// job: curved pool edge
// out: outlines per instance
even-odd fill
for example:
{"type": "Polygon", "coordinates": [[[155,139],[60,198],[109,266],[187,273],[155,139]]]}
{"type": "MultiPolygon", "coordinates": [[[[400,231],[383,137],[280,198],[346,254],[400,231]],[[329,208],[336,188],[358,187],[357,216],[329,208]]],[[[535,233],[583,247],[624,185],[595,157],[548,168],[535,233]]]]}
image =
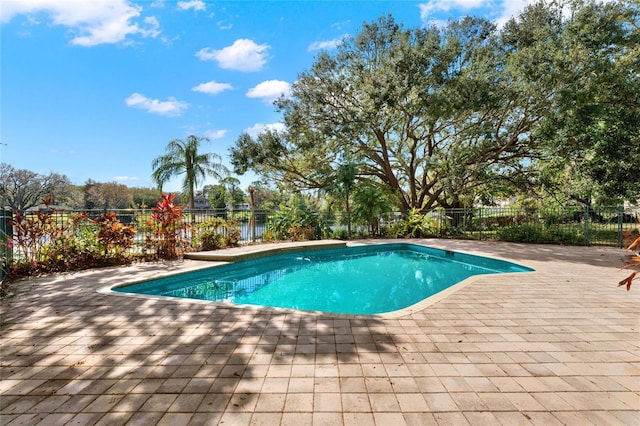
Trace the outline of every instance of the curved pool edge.
{"type": "Polygon", "coordinates": [[[380,313],[366,314],[359,314],[297,309],[206,300],[115,291],[112,289],[124,287],[160,278],[188,273],[198,270],[213,268],[231,263],[261,258],[274,255],[323,249],[391,244],[401,244],[414,245],[446,251],[452,251],[432,244],[434,241],[398,239],[384,239],[382,240],[359,240],[346,242],[342,241],[330,240],[278,243],[271,244],[267,246],[255,245],[222,250],[217,252],[234,251],[230,253],[224,253],[202,252],[202,256],[188,257],[195,262],[198,262],[198,266],[157,276],[123,282],[113,285],[108,285],[96,290],[102,294],[108,294],[126,297],[135,297],[141,299],[171,301],[180,304],[205,304],[233,309],[256,311],[257,310],[269,310],[294,314],[303,314],[316,315],[335,318],[372,318],[393,319],[408,316],[419,312],[441,301],[481,279],[499,276],[515,276],[524,273],[536,272],[534,268],[521,261],[516,261],[499,256],[478,252],[461,250],[457,249],[453,252],[472,256],[493,259],[515,264],[532,270],[531,271],[509,272],[482,274],[471,276],[414,304],[398,310],[380,313]],[[251,247],[250,251],[242,253],[241,249],[251,247]]]}

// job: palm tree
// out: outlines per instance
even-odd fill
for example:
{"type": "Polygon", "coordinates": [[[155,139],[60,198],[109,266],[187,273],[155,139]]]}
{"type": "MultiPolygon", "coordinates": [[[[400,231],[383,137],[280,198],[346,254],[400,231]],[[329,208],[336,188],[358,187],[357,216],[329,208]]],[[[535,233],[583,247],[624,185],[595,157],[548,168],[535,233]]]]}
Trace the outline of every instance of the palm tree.
{"type": "Polygon", "coordinates": [[[174,139],[167,144],[166,153],[154,159],[152,163],[152,179],[162,191],[162,186],[174,176],[184,174],[182,185],[182,193],[188,196],[190,209],[193,210],[195,206],[195,190],[197,186],[207,175],[220,179],[228,174],[228,170],[220,161],[220,155],[213,153],[198,154],[199,145],[204,141],[208,142],[208,139],[190,135],[186,140],[174,139]]]}

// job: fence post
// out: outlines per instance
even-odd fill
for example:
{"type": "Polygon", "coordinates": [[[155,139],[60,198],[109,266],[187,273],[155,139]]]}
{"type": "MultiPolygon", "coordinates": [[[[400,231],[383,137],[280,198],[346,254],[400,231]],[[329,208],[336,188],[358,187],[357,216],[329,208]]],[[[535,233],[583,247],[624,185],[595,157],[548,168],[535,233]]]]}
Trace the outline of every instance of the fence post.
{"type": "Polygon", "coordinates": [[[584,240],[585,246],[589,246],[590,244],[589,234],[590,220],[590,213],[589,206],[585,206],[584,209],[584,240]]]}
{"type": "Polygon", "coordinates": [[[623,234],[622,236],[623,228],[623,224],[624,206],[620,205],[617,209],[617,232],[618,246],[619,248],[623,248],[623,234]]]}
{"type": "Polygon", "coordinates": [[[0,244],[0,251],[1,249],[0,258],[0,281],[1,281],[5,278],[6,270],[13,257],[13,249],[9,242],[13,237],[13,228],[11,222],[13,213],[12,210],[2,208],[0,211],[0,236],[3,240],[0,244]]]}

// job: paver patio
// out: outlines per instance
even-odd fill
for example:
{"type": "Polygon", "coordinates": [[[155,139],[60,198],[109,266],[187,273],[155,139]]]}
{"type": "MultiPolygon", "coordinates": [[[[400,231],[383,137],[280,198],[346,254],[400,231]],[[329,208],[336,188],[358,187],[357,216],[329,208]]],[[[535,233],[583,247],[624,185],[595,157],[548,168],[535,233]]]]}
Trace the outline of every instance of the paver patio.
{"type": "Polygon", "coordinates": [[[200,261],[153,263],[43,277],[21,282],[17,296],[2,301],[0,412],[1,425],[125,424],[336,425],[525,424],[640,425],[640,281],[628,293],[615,284],[629,273],[620,269],[624,253],[621,249],[549,246],[450,240],[413,240],[431,246],[502,258],[535,268],[536,272],[475,277],[410,311],[376,316],[350,316],[215,304],[210,302],[133,297],[97,292],[108,285],[211,265],[200,261]]]}

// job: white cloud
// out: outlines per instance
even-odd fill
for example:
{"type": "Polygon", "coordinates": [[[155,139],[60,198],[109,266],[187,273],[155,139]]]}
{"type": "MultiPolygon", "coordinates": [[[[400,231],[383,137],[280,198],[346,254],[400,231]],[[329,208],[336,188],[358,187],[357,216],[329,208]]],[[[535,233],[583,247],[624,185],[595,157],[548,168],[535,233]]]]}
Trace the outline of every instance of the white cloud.
{"type": "Polygon", "coordinates": [[[96,0],[92,1],[76,0],[36,0],[32,1],[15,1],[3,2],[0,11],[0,22],[4,23],[8,22],[17,15],[29,15],[37,13],[46,13],[50,18],[52,24],[69,28],[72,35],[71,44],[82,46],[91,46],[114,43],[125,42],[128,36],[137,35],[144,37],[156,37],[160,34],[159,23],[154,17],[147,17],[142,20],[142,26],[136,21],[140,18],[142,7],[131,3],[127,0],[96,0]]]}
{"type": "Polygon", "coordinates": [[[206,5],[203,1],[199,0],[192,0],[190,1],[178,1],[177,4],[178,8],[184,10],[192,9],[196,11],[206,10],[206,5]]]}
{"type": "Polygon", "coordinates": [[[141,179],[137,177],[133,176],[115,176],[111,179],[114,181],[119,182],[139,182],[141,179]]]}
{"type": "Polygon", "coordinates": [[[244,130],[246,133],[253,138],[256,138],[260,134],[268,130],[282,132],[286,130],[286,126],[282,123],[278,122],[279,123],[273,123],[267,124],[261,123],[257,123],[253,126],[244,130]]]}
{"type": "Polygon", "coordinates": [[[126,98],[125,101],[126,105],[130,107],[139,108],[151,113],[167,116],[180,116],[188,107],[187,103],[179,101],[172,97],[170,97],[165,101],[161,101],[157,99],[151,99],[139,93],[134,93],[126,98]]]}
{"type": "Polygon", "coordinates": [[[291,88],[290,84],[284,81],[276,80],[267,80],[248,90],[246,96],[250,98],[260,98],[266,103],[270,103],[277,99],[283,95],[286,97],[291,95],[291,88]]]}
{"type": "Polygon", "coordinates": [[[195,54],[201,60],[215,60],[220,68],[242,71],[260,71],[266,62],[266,58],[267,52],[270,46],[266,44],[259,45],[248,39],[238,39],[231,45],[220,50],[216,50],[211,48],[203,48],[195,54]]]}
{"type": "Polygon", "coordinates": [[[438,12],[447,12],[451,10],[460,10],[465,11],[481,7],[490,4],[490,0],[428,0],[427,2],[419,4],[420,13],[421,19],[425,22],[430,18],[433,13],[438,12]]]}
{"type": "Polygon", "coordinates": [[[425,23],[441,26],[446,25],[446,19],[433,16],[441,12],[449,12],[453,10],[459,11],[466,13],[474,9],[490,8],[493,12],[490,17],[498,26],[502,26],[506,21],[522,12],[527,5],[534,3],[535,0],[503,0],[499,1],[485,0],[429,0],[418,5],[421,19],[425,23]]]}
{"type": "Polygon", "coordinates": [[[222,129],[218,130],[208,130],[203,133],[204,136],[210,139],[218,139],[222,138],[226,135],[227,131],[226,129],[222,129]]]}
{"type": "Polygon", "coordinates": [[[211,81],[204,83],[202,83],[192,88],[192,91],[195,91],[214,95],[222,92],[226,90],[231,90],[234,88],[230,84],[226,83],[219,83],[215,81],[211,81]]]}
{"type": "Polygon", "coordinates": [[[308,48],[308,51],[323,50],[335,49],[340,43],[350,35],[345,34],[341,36],[331,40],[313,42],[308,48]]]}
{"type": "Polygon", "coordinates": [[[498,26],[501,27],[510,19],[515,16],[521,13],[528,4],[533,2],[529,0],[512,0],[510,1],[504,1],[502,10],[501,14],[495,21],[498,26]]]}

